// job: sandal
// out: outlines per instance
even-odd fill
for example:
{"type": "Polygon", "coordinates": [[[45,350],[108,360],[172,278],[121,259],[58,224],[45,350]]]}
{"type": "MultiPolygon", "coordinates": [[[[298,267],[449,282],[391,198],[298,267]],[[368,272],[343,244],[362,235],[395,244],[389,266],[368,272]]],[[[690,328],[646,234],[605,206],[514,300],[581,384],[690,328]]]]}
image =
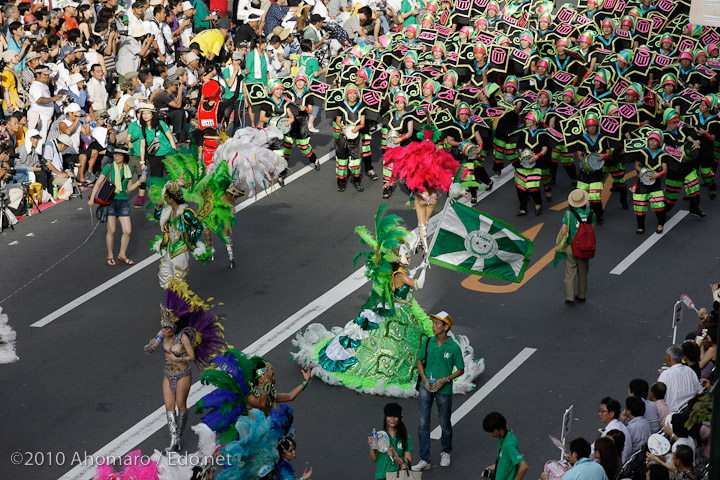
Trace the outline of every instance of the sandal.
{"type": "Polygon", "coordinates": [[[636,230],[636,234],[642,234],[644,233],[644,229],[642,228],[637,228],[636,230]]]}
{"type": "Polygon", "coordinates": [[[114,258],[113,257],[109,257],[106,259],[108,267],[109,266],[116,266],[116,263],[114,258]]]}
{"type": "Polygon", "coordinates": [[[658,234],[662,234],[664,230],[664,225],[659,225],[656,230],[657,235],[658,234]]]}
{"type": "Polygon", "coordinates": [[[527,211],[523,210],[519,210],[516,214],[516,216],[522,216],[527,215],[527,211]]]}
{"type": "Polygon", "coordinates": [[[124,257],[118,256],[118,261],[127,265],[134,265],[134,261],[126,257],[124,257]]]}

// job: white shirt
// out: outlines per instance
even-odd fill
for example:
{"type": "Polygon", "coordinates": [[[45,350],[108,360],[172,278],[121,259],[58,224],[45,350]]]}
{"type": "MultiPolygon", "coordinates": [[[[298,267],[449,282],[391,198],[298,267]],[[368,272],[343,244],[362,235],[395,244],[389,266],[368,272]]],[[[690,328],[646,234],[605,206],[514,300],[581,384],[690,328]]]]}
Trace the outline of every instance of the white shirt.
{"type": "Polygon", "coordinates": [[[138,71],[140,65],[141,59],[138,55],[142,48],[141,42],[131,37],[126,37],[119,45],[116,63],[116,69],[117,73],[123,76],[132,71],[138,71]]]}
{"type": "Polygon", "coordinates": [[[614,419],[606,426],[602,434],[602,437],[605,437],[607,433],[612,430],[619,430],[624,434],[625,438],[625,442],[622,454],[622,462],[623,464],[627,462],[633,454],[632,447],[632,439],[630,433],[627,428],[623,423],[616,419],[614,419]]]}
{"type": "Polygon", "coordinates": [[[326,6],[322,0],[317,0],[315,5],[311,13],[311,14],[315,14],[320,15],[323,19],[327,21],[330,18],[328,10],[326,6]]]}
{"type": "Polygon", "coordinates": [[[93,77],[91,77],[87,84],[88,97],[92,105],[93,110],[96,112],[100,110],[106,110],[107,108],[108,94],[105,85],[105,79],[100,82],[93,77]]]}
{"type": "MultiPolygon", "coordinates": [[[[80,129],[82,123],[78,122],[75,129],[72,133],[68,134],[71,139],[73,144],[73,148],[77,151],[79,151],[80,143],[80,129]]],[[[70,119],[66,119],[61,122],[69,128],[73,123],[70,119]]]]}
{"type": "Polygon", "coordinates": [[[695,372],[688,366],[681,364],[675,364],[662,372],[658,378],[658,382],[664,383],[667,387],[667,391],[664,399],[671,412],[677,412],[691,399],[704,390],[695,372]]]}
{"type": "Polygon", "coordinates": [[[51,118],[54,112],[54,105],[52,102],[42,105],[37,104],[38,99],[43,97],[47,98],[51,97],[50,91],[48,85],[42,82],[36,80],[32,82],[29,90],[29,94],[31,103],[30,110],[45,118],[51,118]]]}

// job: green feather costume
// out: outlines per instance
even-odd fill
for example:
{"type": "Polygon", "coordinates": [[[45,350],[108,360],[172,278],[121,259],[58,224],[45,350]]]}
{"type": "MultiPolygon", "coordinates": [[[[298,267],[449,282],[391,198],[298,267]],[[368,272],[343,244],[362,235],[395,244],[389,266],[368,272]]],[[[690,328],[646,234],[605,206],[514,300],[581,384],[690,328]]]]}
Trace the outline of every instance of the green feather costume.
{"type": "MultiPolygon", "coordinates": [[[[355,231],[361,238],[361,243],[371,249],[357,254],[354,261],[365,258],[366,276],[373,282],[370,295],[357,317],[341,328],[336,326],[330,333],[320,324],[311,324],[304,333],[298,333],[293,343],[299,350],[292,355],[298,363],[311,365],[313,374],[329,384],[341,385],[359,392],[396,397],[411,397],[417,394],[415,388],[418,376],[416,365],[418,352],[428,336],[432,336],[432,322],[410,293],[410,287],[406,285],[393,289],[393,275],[405,272],[398,267],[400,247],[406,244],[409,232],[401,226],[402,219],[394,214],[382,217],[387,205],[382,205],[375,217],[375,237],[365,226],[356,227],[355,231]]],[[[456,392],[466,392],[472,388],[472,379],[483,370],[483,364],[473,360],[472,348],[464,336],[453,336],[463,351],[467,373],[453,386],[456,392]]]]}

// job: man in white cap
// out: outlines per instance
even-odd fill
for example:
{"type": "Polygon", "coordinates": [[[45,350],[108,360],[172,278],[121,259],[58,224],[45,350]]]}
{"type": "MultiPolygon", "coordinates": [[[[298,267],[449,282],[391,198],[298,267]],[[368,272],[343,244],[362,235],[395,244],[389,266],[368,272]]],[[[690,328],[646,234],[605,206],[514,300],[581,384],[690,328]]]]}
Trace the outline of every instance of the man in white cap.
{"type": "Polygon", "coordinates": [[[452,425],[451,421],[453,388],[452,381],[464,373],[464,363],[461,350],[458,344],[447,335],[453,324],[452,318],[447,312],[443,311],[437,314],[429,315],[433,322],[432,328],[434,336],[427,339],[423,344],[417,356],[417,365],[420,384],[418,397],[419,411],[418,432],[420,461],[412,467],[412,471],[422,471],[430,469],[432,465],[430,450],[430,427],[432,402],[436,402],[438,407],[439,421],[442,430],[440,466],[445,467],[450,466],[450,456],[452,449],[452,425]]]}
{"type": "Polygon", "coordinates": [[[581,189],[575,189],[568,195],[569,210],[564,214],[562,226],[556,240],[556,249],[560,254],[565,253],[565,274],[566,304],[571,307],[575,307],[575,301],[583,304],[586,300],[587,278],[589,266],[589,258],[580,258],[573,253],[578,253],[573,244],[581,224],[589,224],[593,233],[595,228],[595,218],[588,204],[588,192],[581,189]],[[578,280],[577,295],[575,291],[575,280],[576,276],[578,280]]]}
{"type": "Polygon", "coordinates": [[[192,28],[192,22],[195,11],[191,2],[186,0],[175,5],[173,12],[177,19],[177,27],[172,33],[174,41],[177,42],[178,48],[187,47],[190,43],[193,35],[192,28]]]}
{"type": "Polygon", "coordinates": [[[146,32],[142,24],[138,22],[130,26],[128,37],[124,38],[119,45],[116,66],[117,73],[123,76],[129,72],[134,71],[139,71],[142,58],[147,55],[153,43],[153,37],[146,32]]]}
{"type": "Polygon", "coordinates": [[[48,85],[50,73],[50,69],[44,65],[37,68],[35,72],[35,79],[32,83],[29,90],[30,102],[30,108],[28,112],[28,129],[36,128],[40,131],[43,141],[47,137],[47,133],[51,123],[54,112],[54,107],[53,102],[61,100],[63,96],[59,94],[51,97],[48,85]]]}
{"type": "MultiPolygon", "coordinates": [[[[26,171],[27,181],[40,183],[44,189],[51,193],[50,178],[48,171],[41,163],[41,146],[39,143],[41,139],[40,134],[36,129],[31,129],[25,134],[26,142],[17,148],[18,157],[15,161],[15,167],[19,172],[24,169],[26,171]]],[[[20,183],[19,179],[15,183],[20,183]]]]}
{"type": "Polygon", "coordinates": [[[198,82],[200,78],[199,67],[199,57],[195,52],[190,52],[185,55],[186,65],[186,69],[188,77],[187,84],[188,89],[192,88],[198,82]]]}

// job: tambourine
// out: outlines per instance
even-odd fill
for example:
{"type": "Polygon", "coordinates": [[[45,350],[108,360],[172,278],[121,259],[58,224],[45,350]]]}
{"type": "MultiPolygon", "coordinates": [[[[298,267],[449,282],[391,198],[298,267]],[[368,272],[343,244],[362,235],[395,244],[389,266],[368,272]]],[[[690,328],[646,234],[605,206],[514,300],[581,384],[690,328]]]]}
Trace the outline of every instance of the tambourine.
{"type": "Polygon", "coordinates": [[[349,140],[353,140],[357,138],[359,136],[359,132],[353,130],[355,127],[355,125],[349,125],[345,127],[344,132],[345,137],[349,140]]]}
{"type": "Polygon", "coordinates": [[[509,93],[506,93],[503,95],[503,99],[506,103],[511,104],[514,102],[514,97],[513,95],[509,93]]]}
{"type": "Polygon", "coordinates": [[[285,116],[272,116],[268,124],[271,126],[277,127],[283,135],[289,132],[291,128],[290,125],[290,119],[285,116]]]}
{"type": "Polygon", "coordinates": [[[463,141],[460,146],[461,151],[464,156],[471,160],[475,160],[478,155],[478,146],[469,141],[463,141]]]}
{"type": "Polygon", "coordinates": [[[401,137],[400,133],[396,130],[390,130],[386,136],[386,144],[387,148],[393,148],[399,146],[401,143],[401,137]]]}
{"type": "Polygon", "coordinates": [[[531,169],[535,167],[536,162],[530,160],[534,154],[532,150],[528,149],[524,149],[520,154],[520,158],[519,162],[522,167],[527,169],[531,169]]]}
{"type": "Polygon", "coordinates": [[[590,153],[584,157],[582,161],[581,166],[586,172],[591,172],[600,171],[603,167],[605,163],[604,154],[598,153],[590,153]]]}

